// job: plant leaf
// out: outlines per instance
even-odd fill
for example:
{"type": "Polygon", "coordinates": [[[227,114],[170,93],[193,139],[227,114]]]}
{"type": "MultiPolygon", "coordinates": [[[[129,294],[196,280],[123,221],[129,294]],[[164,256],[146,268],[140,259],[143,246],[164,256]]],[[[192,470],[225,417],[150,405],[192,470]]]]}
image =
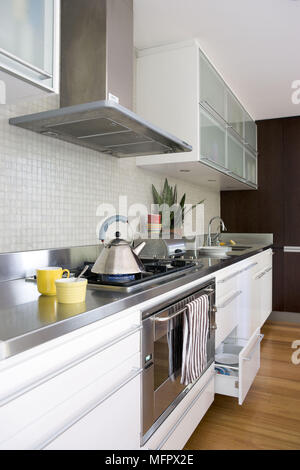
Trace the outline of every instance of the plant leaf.
{"type": "Polygon", "coordinates": [[[180,202],[180,205],[183,210],[184,208],[184,207],[186,199],[186,194],[184,194],[180,202]]]}
{"type": "Polygon", "coordinates": [[[162,204],[162,200],[161,197],[154,186],[153,184],[152,186],[152,191],[153,195],[154,203],[160,205],[162,204]]]}
{"type": "Polygon", "coordinates": [[[178,198],[177,189],[177,185],[175,185],[174,190],[173,200],[176,205],[177,202],[177,196],[178,198]]]}
{"type": "Polygon", "coordinates": [[[164,185],[161,197],[162,199],[162,203],[167,203],[168,196],[169,190],[169,186],[168,181],[166,178],[164,185]]]}

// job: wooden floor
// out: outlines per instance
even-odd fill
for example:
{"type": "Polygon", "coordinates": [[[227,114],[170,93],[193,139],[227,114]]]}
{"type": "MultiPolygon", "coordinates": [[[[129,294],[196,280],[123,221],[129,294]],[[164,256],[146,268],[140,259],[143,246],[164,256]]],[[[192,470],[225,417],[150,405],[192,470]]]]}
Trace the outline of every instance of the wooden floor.
{"type": "Polygon", "coordinates": [[[300,365],[294,365],[291,360],[291,356],[294,351],[291,347],[292,342],[300,339],[300,325],[283,323],[266,323],[263,330],[265,337],[262,343],[261,354],[261,368],[243,405],[239,406],[236,399],[224,396],[216,395],[215,401],[186,445],[185,450],[210,450],[215,449],[236,450],[241,449],[300,450],[300,365]]]}

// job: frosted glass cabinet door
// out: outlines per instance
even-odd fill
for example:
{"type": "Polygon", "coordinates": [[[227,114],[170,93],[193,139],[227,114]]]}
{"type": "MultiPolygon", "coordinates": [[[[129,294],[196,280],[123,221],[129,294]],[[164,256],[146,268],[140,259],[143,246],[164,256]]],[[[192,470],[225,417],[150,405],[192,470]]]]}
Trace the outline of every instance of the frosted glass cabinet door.
{"type": "Polygon", "coordinates": [[[245,142],[249,144],[252,148],[252,149],[256,151],[257,149],[257,125],[247,113],[245,113],[245,142]]]}
{"type": "Polygon", "coordinates": [[[225,85],[222,79],[208,62],[204,56],[200,52],[200,100],[203,105],[211,110],[213,110],[223,118],[225,119],[225,85]]]}
{"type": "Polygon", "coordinates": [[[245,174],[246,180],[250,182],[250,183],[257,184],[257,159],[251,153],[246,150],[245,153],[245,174]]]}
{"type": "Polygon", "coordinates": [[[225,169],[226,161],[226,132],[224,128],[219,124],[207,113],[204,110],[200,109],[200,156],[204,161],[208,161],[212,163],[221,169],[225,169]]]}
{"type": "Polygon", "coordinates": [[[227,119],[229,126],[231,126],[234,131],[242,138],[244,137],[244,111],[242,107],[238,101],[228,89],[227,94],[227,119]]]}
{"type": "Polygon", "coordinates": [[[46,86],[52,86],[53,64],[54,32],[54,6],[55,0],[0,0],[0,66],[4,69],[26,77],[34,81],[43,81],[46,86]]]}
{"type": "Polygon", "coordinates": [[[232,136],[228,132],[227,137],[227,165],[230,172],[235,176],[242,178],[244,177],[244,149],[242,144],[232,136]]]}

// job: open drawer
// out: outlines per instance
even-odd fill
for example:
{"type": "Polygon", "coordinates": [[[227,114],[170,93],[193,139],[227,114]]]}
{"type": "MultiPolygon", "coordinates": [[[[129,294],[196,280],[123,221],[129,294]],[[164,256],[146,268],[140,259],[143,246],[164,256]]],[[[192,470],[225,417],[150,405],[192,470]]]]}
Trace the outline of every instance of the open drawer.
{"type": "Polygon", "coordinates": [[[237,397],[240,405],[242,405],[255,378],[260,367],[260,344],[264,336],[265,335],[260,334],[260,329],[258,328],[249,340],[245,340],[236,338],[227,338],[219,347],[216,352],[216,355],[224,353],[237,355],[238,359],[236,364],[232,365],[216,363],[215,393],[235,397],[237,397]],[[219,373],[221,372],[226,374],[219,373]]]}

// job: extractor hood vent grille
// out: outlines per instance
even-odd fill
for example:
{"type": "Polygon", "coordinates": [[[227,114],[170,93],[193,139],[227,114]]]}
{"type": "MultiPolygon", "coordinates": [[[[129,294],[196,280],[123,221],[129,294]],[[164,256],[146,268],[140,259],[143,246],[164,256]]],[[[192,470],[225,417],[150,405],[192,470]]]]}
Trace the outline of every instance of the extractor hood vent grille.
{"type": "Polygon", "coordinates": [[[118,157],[123,157],[184,152],[193,150],[188,144],[148,123],[129,110],[111,101],[101,101],[59,109],[11,119],[10,124],[78,145],[118,157]]]}

